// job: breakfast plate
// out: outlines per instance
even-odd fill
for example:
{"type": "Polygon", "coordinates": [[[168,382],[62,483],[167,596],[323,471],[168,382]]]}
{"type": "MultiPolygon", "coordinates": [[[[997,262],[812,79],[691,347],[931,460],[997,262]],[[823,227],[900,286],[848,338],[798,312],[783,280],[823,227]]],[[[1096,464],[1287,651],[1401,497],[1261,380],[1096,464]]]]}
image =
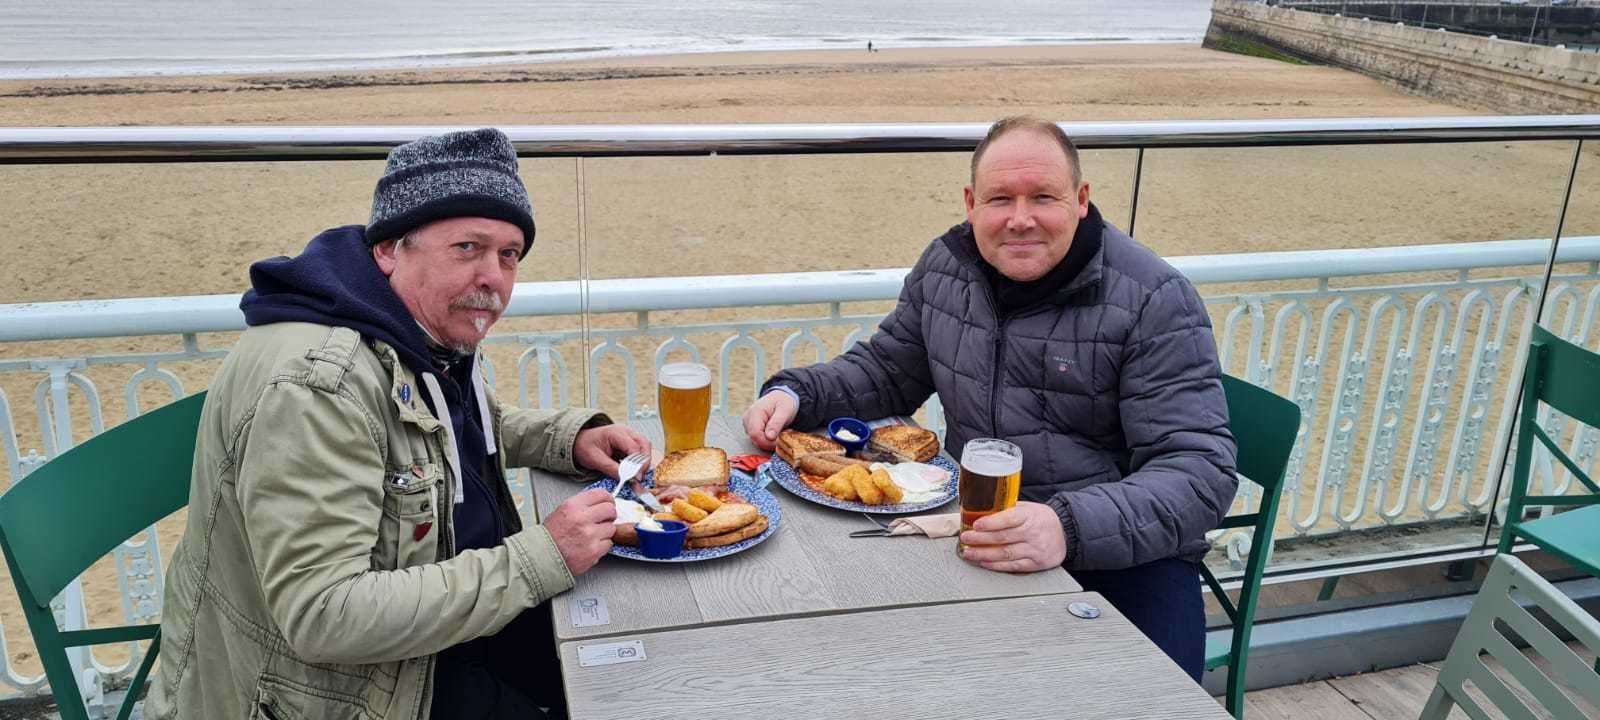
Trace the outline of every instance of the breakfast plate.
{"type": "Polygon", "coordinates": [[[927,464],[945,470],[948,476],[941,494],[933,499],[925,501],[870,505],[862,502],[845,500],[827,494],[813,487],[800,478],[798,471],[781,457],[774,455],[764,468],[774,482],[792,494],[811,502],[832,508],[874,514],[900,514],[921,512],[942,507],[957,497],[959,470],[953,461],[941,453],[928,460],[927,464]]]}
{"type": "MultiPolygon", "coordinates": [[[[780,508],[775,496],[752,479],[738,474],[732,474],[728,481],[728,489],[742,497],[766,518],[767,528],[759,534],[732,544],[708,548],[686,548],[676,557],[661,559],[646,557],[637,546],[613,545],[609,555],[646,562],[678,563],[710,560],[738,553],[762,542],[776,532],[780,524],[780,508]]],[[[617,481],[611,478],[604,478],[587,486],[585,490],[597,488],[610,492],[614,488],[617,481]]],[[[617,497],[627,500],[636,499],[631,482],[618,493],[617,497]]],[[[654,470],[644,474],[640,482],[647,487],[654,487],[654,470]]]]}

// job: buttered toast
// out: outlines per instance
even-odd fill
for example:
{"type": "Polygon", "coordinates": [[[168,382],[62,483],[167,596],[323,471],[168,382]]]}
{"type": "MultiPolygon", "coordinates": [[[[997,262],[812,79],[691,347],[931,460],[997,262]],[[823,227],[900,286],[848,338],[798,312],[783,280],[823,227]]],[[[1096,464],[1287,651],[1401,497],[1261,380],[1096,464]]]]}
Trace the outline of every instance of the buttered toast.
{"type": "Polygon", "coordinates": [[[726,452],[719,448],[702,447],[675,452],[666,456],[655,469],[654,481],[656,486],[665,487],[674,486],[699,487],[709,485],[725,485],[729,478],[729,464],[726,452]]]}

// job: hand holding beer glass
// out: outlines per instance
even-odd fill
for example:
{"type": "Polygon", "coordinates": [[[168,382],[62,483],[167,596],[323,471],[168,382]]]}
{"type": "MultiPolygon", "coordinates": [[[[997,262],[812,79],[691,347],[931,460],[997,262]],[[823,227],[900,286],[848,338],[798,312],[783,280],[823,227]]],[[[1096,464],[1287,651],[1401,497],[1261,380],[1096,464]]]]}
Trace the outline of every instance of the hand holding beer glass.
{"type": "MultiPolygon", "coordinates": [[[[1022,464],[1022,453],[1019,447],[1005,440],[989,438],[976,438],[968,441],[962,450],[958,488],[962,532],[971,530],[977,519],[1015,507],[1019,495],[1022,464]]],[[[958,543],[958,554],[964,554],[967,545],[958,543]]]]}
{"type": "Polygon", "coordinates": [[[696,363],[670,363],[662,366],[658,373],[658,403],[665,440],[665,454],[705,446],[705,435],[710,409],[710,369],[704,365],[696,363]]]}

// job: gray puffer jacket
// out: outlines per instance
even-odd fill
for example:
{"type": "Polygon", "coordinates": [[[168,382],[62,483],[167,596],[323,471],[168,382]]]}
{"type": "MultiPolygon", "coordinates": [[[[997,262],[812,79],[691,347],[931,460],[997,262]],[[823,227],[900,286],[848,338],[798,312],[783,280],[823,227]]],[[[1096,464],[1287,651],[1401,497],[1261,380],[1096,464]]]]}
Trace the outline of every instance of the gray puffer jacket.
{"type": "Polygon", "coordinates": [[[968,224],[957,225],[930,245],[907,277],[897,305],[871,338],[825,364],[781,370],[766,385],[786,385],[801,397],[797,427],[815,427],[838,415],[871,418],[912,413],[937,391],[947,420],[946,446],[955,455],[973,437],[1001,437],[1020,445],[1024,455],[1022,499],[1049,504],[1061,518],[1068,542],[1067,569],[1120,569],[1175,556],[1197,561],[1209,549],[1203,534],[1219,525],[1236,493],[1235,452],[1209,318],[1192,284],[1158,256],[1106,222],[1099,251],[1073,280],[1048,300],[1001,320],[968,224]]]}

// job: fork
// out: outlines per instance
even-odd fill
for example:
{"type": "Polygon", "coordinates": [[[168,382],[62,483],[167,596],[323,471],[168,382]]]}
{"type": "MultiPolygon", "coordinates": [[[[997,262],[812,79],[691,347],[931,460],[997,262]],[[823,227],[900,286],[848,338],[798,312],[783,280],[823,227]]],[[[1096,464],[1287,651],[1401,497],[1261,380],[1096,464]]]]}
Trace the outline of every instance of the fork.
{"type": "MultiPolygon", "coordinates": [[[[625,457],[619,464],[617,483],[611,493],[612,499],[616,498],[624,484],[634,479],[649,458],[648,453],[638,452],[625,457]]],[[[638,496],[641,488],[636,485],[635,490],[638,496]]],[[[652,495],[651,500],[655,505],[659,505],[652,495]]],[[[646,503],[647,507],[652,503],[646,503]]]]}
{"type": "Polygon", "coordinates": [[[667,508],[654,496],[654,494],[642,486],[636,476],[633,480],[636,499],[648,509],[654,513],[667,512],[667,508]]]}

